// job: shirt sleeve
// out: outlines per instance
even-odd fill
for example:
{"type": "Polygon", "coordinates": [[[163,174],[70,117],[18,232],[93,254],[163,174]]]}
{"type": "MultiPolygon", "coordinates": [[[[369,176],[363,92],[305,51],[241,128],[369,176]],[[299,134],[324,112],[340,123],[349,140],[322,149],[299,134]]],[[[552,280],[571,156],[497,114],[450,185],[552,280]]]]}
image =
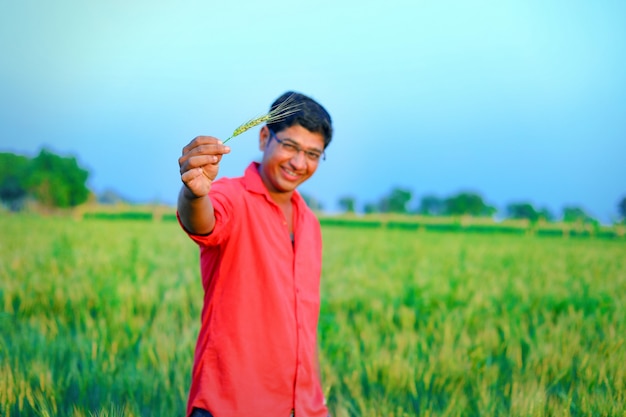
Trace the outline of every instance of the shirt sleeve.
{"type": "Polygon", "coordinates": [[[232,200],[233,190],[228,185],[227,181],[221,180],[217,180],[212,187],[209,196],[213,205],[216,222],[213,231],[206,235],[200,235],[191,233],[185,229],[179,219],[179,223],[191,239],[200,246],[215,247],[220,245],[228,239],[232,228],[233,198],[232,200]]]}

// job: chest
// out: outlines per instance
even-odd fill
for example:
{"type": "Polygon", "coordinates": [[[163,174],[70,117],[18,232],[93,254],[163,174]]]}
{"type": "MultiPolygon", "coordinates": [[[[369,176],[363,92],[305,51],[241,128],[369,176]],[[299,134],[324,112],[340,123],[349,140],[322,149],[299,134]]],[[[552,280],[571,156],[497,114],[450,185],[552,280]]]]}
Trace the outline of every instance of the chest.
{"type": "Polygon", "coordinates": [[[290,203],[279,206],[282,213],[284,221],[288,229],[290,236],[293,236],[294,230],[294,216],[295,218],[294,212],[295,212],[293,204],[290,203]]]}

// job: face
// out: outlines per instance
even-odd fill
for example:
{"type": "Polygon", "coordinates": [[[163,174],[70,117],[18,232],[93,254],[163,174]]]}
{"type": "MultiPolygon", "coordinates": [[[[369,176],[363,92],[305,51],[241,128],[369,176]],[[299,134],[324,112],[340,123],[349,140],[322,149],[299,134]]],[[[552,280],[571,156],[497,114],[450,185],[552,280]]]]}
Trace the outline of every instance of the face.
{"type": "Polygon", "coordinates": [[[302,150],[321,154],[324,149],[324,136],[320,133],[313,133],[299,125],[295,125],[275,133],[275,138],[271,136],[269,129],[265,125],[260,131],[260,148],[263,152],[263,157],[260,172],[262,178],[271,195],[278,197],[290,198],[295,189],[314,174],[321,160],[313,161],[302,151],[293,153],[288,151],[276,139],[289,144],[294,144],[302,150]]]}

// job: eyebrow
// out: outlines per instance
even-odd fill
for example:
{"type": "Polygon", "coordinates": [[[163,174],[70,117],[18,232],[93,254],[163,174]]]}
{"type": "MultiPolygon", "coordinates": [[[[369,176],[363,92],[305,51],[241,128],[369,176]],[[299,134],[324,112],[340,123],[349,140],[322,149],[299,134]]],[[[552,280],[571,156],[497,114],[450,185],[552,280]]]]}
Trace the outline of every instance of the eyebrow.
{"type": "Polygon", "coordinates": [[[284,141],[289,142],[300,147],[303,151],[308,152],[316,152],[320,154],[320,156],[323,152],[323,148],[321,151],[319,148],[310,148],[306,149],[302,147],[299,143],[294,140],[290,138],[285,138],[280,140],[284,141]]]}

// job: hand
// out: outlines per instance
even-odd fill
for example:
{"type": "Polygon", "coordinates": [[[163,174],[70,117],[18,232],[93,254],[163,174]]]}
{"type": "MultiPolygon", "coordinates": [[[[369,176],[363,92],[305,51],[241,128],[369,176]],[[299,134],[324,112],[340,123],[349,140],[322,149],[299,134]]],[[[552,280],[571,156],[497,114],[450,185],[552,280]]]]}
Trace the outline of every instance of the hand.
{"type": "Polygon", "coordinates": [[[212,183],[217,176],[222,155],[226,154],[230,152],[230,147],[223,145],[221,141],[214,137],[206,136],[198,136],[191,141],[188,145],[183,148],[182,155],[179,160],[181,179],[191,194],[195,197],[201,197],[207,195],[211,187],[212,183]]]}

